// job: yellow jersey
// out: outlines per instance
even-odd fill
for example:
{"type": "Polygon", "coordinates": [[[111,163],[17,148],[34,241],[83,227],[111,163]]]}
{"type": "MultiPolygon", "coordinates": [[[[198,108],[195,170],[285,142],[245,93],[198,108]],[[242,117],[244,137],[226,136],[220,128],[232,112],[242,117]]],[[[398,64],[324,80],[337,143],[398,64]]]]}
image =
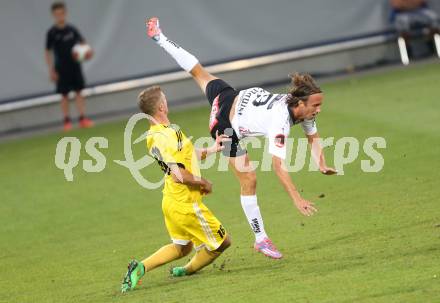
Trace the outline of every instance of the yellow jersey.
{"type": "Polygon", "coordinates": [[[176,164],[190,172],[192,175],[200,177],[201,175],[197,157],[192,143],[176,125],[171,125],[155,124],[150,127],[147,139],[147,148],[158,163],[160,167],[165,174],[165,181],[163,190],[164,198],[173,201],[187,203],[201,202],[201,194],[198,188],[192,188],[184,184],[178,183],[174,181],[171,175],[169,165],[176,164]]]}

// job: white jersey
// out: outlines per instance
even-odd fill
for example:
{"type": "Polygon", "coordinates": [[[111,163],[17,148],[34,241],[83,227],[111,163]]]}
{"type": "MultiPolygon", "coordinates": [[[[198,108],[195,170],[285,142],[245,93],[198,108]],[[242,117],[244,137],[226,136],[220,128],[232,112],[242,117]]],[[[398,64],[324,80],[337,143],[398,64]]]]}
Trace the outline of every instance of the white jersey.
{"type": "MultiPolygon", "coordinates": [[[[286,159],[286,150],[285,141],[290,132],[290,128],[293,124],[286,102],[287,94],[273,94],[259,87],[255,87],[240,91],[238,101],[235,107],[235,113],[233,118],[231,124],[237,135],[240,139],[245,137],[254,136],[265,136],[269,141],[269,153],[282,159],[286,159]]],[[[315,120],[305,120],[300,123],[306,135],[316,134],[317,130],[315,120]]]]}

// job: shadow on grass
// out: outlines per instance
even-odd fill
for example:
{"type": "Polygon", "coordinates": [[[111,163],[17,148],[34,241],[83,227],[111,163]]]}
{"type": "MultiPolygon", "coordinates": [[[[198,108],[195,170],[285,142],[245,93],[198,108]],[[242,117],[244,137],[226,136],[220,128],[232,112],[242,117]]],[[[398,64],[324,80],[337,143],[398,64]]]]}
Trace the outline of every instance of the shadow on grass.
{"type": "Polygon", "coordinates": [[[163,291],[169,291],[169,288],[178,289],[188,283],[196,283],[201,278],[205,279],[210,278],[214,278],[217,276],[231,275],[231,277],[242,273],[281,269],[286,266],[281,261],[277,260],[268,260],[268,265],[258,265],[229,269],[225,268],[221,269],[217,266],[215,267],[210,267],[190,276],[180,277],[177,278],[169,276],[164,280],[158,280],[154,281],[148,280],[144,280],[143,283],[133,290],[124,294],[119,291],[114,291],[110,294],[112,298],[122,297],[137,294],[147,295],[152,289],[156,293],[158,288],[163,288],[163,291]]]}

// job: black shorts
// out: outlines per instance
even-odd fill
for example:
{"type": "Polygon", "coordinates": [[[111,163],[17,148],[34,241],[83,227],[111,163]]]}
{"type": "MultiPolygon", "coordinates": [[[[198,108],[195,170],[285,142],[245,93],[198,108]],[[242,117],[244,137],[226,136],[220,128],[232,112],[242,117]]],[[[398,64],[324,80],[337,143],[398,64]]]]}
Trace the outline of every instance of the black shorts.
{"type": "Polygon", "coordinates": [[[222,151],[225,156],[232,157],[240,156],[246,154],[246,150],[242,148],[239,143],[239,139],[230,122],[229,116],[235,97],[240,93],[224,81],[220,79],[216,79],[209,82],[206,87],[206,95],[211,106],[211,113],[209,126],[211,135],[215,140],[217,130],[219,134],[226,134],[233,140],[225,144],[225,149],[222,151]]]}
{"type": "Polygon", "coordinates": [[[76,92],[80,91],[84,88],[85,84],[84,78],[82,72],[80,65],[76,65],[68,68],[66,67],[57,69],[58,76],[58,80],[56,84],[56,92],[63,95],[67,95],[71,90],[76,92]]]}

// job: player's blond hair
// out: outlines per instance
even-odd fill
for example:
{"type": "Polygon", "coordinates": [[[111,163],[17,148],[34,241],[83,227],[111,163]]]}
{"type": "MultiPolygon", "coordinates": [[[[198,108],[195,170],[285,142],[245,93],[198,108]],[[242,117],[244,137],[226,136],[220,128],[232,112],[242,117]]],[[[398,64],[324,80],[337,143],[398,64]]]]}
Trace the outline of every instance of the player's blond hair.
{"type": "Polygon", "coordinates": [[[138,105],[141,111],[146,114],[151,115],[151,116],[155,114],[161,101],[162,101],[163,95],[160,86],[156,85],[147,88],[140,93],[138,97],[138,105]]]}
{"type": "Polygon", "coordinates": [[[322,92],[320,88],[315,81],[311,75],[307,74],[294,73],[293,75],[290,75],[292,86],[293,86],[289,92],[286,102],[290,106],[297,106],[298,102],[301,101],[306,102],[310,95],[316,94],[322,92]]]}

